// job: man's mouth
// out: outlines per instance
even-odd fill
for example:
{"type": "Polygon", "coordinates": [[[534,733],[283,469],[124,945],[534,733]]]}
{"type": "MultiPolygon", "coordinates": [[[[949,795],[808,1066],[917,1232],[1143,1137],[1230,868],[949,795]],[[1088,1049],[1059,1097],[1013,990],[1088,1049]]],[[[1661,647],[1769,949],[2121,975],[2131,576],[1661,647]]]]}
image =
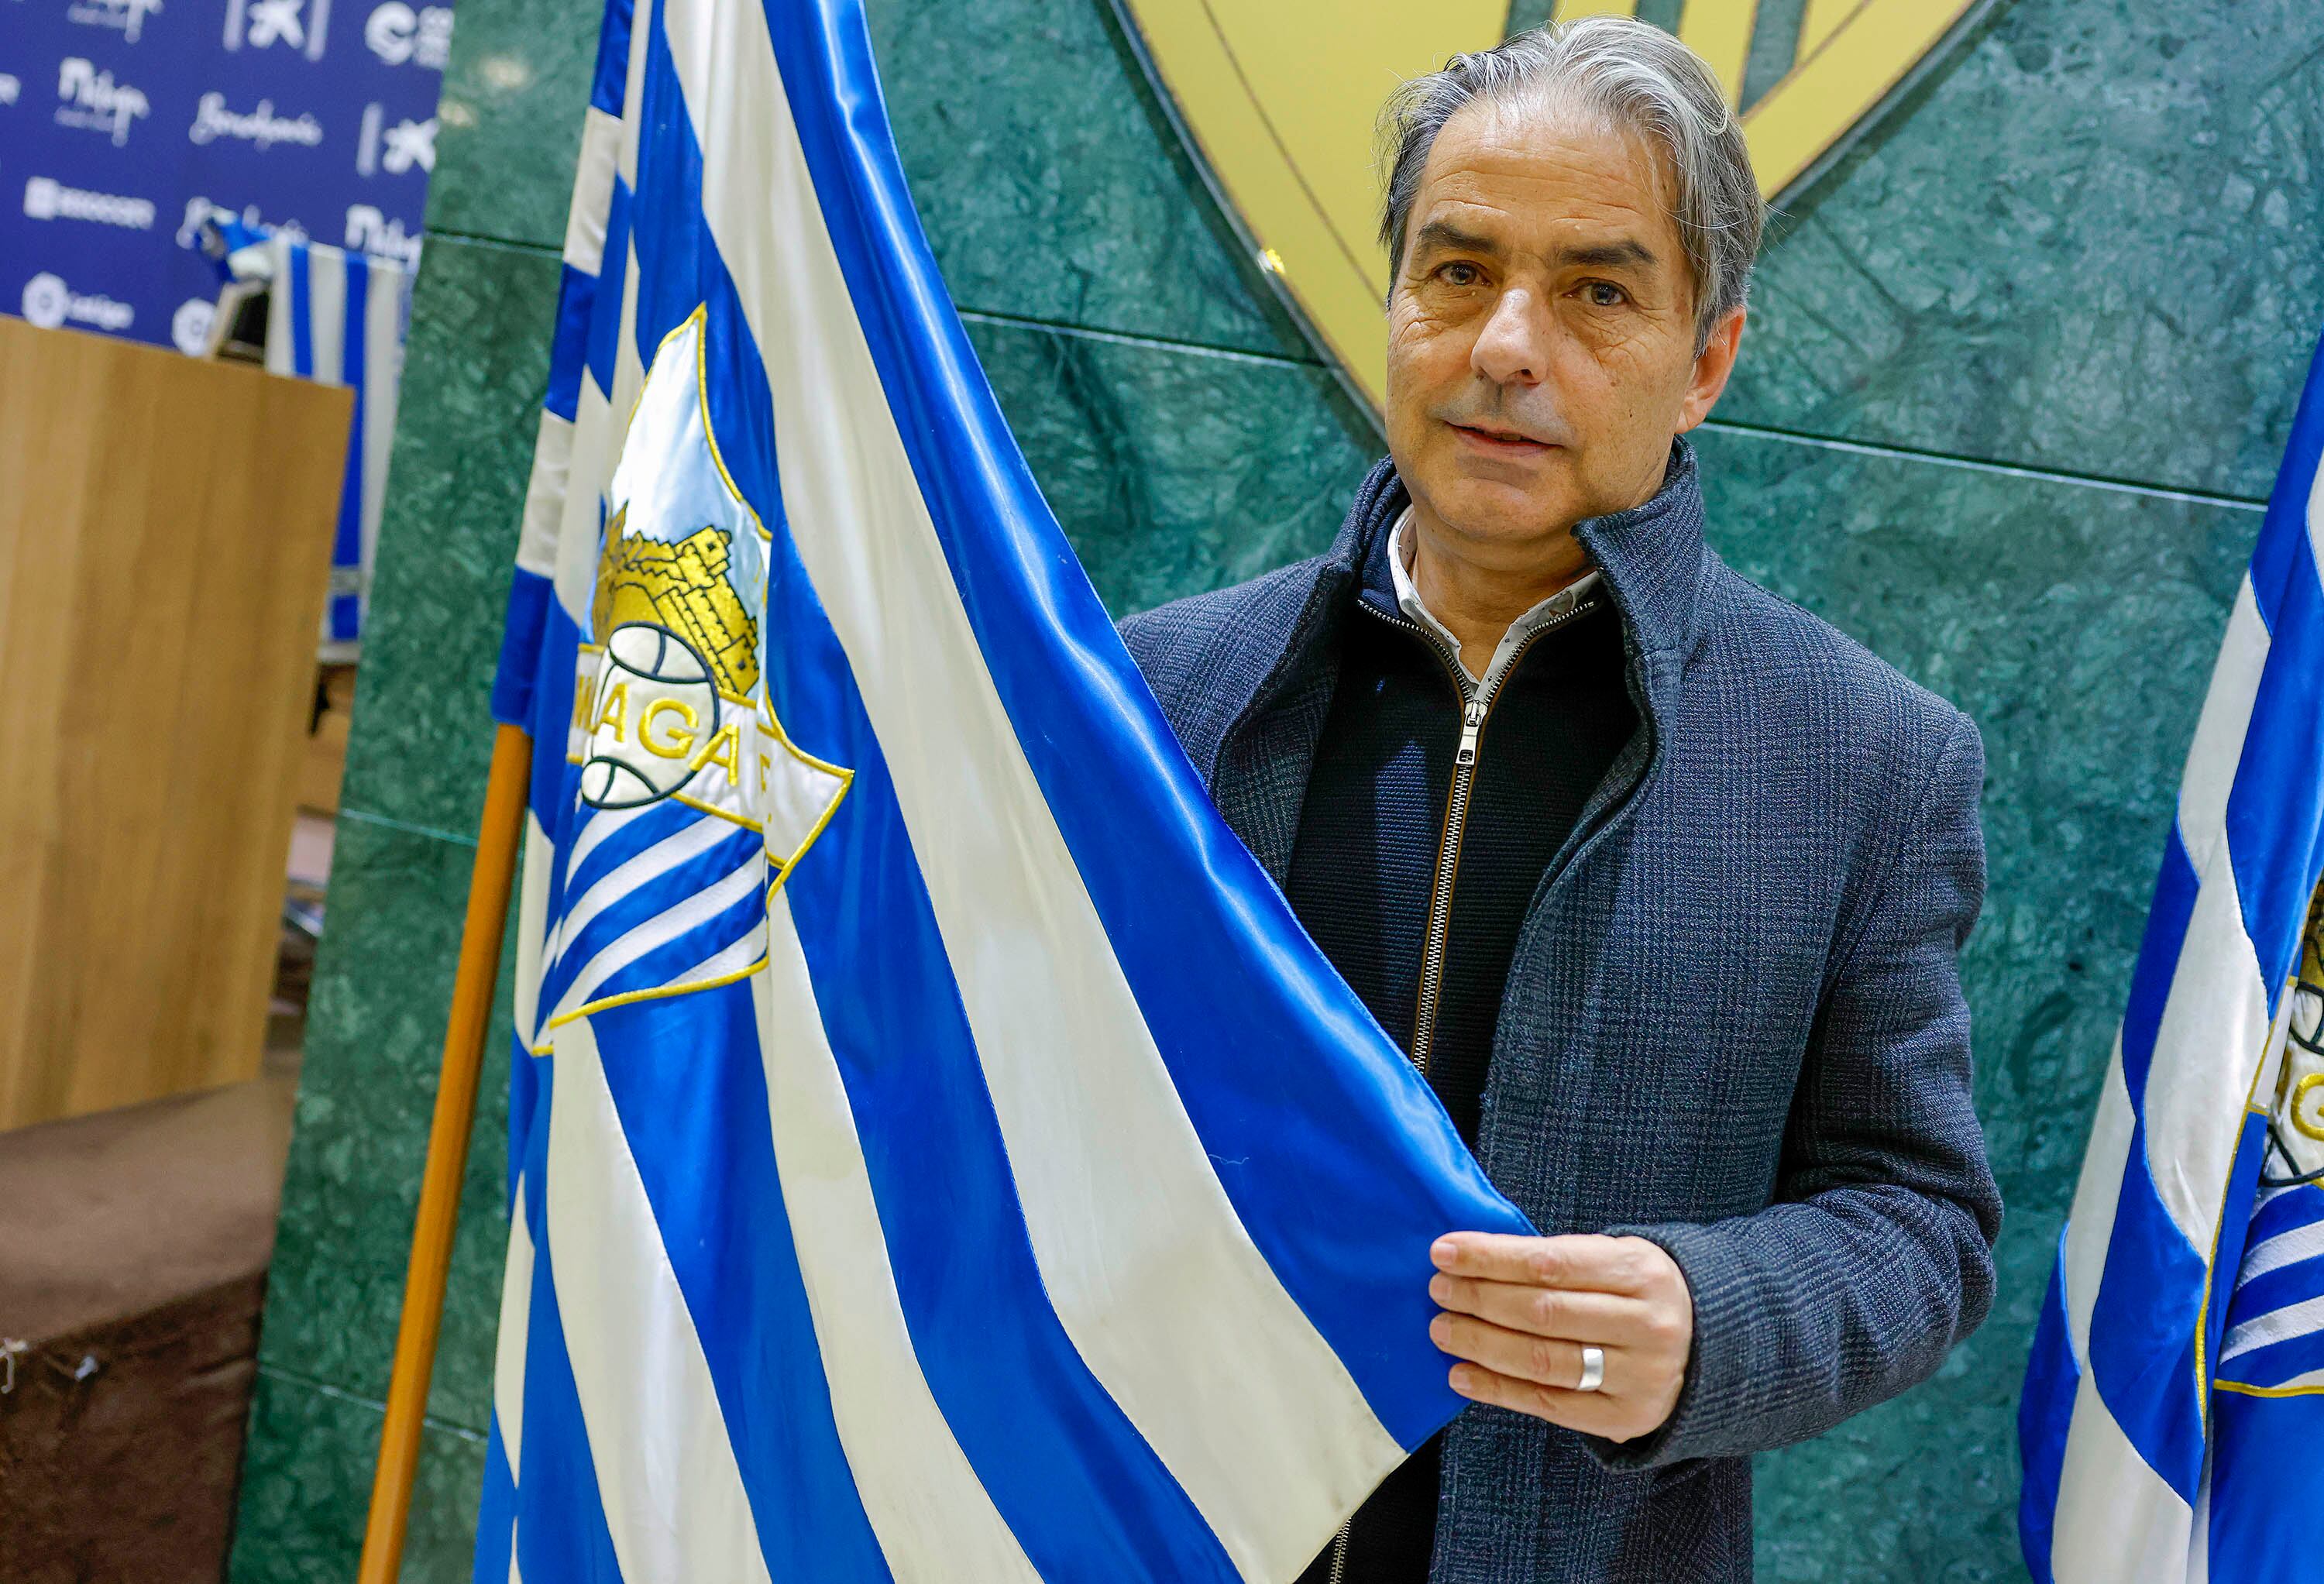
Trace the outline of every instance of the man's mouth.
{"type": "Polygon", "coordinates": [[[1452,423],[1449,426],[1466,441],[1490,455],[1513,457],[1537,455],[1553,448],[1549,444],[1515,431],[1488,427],[1452,423]]]}

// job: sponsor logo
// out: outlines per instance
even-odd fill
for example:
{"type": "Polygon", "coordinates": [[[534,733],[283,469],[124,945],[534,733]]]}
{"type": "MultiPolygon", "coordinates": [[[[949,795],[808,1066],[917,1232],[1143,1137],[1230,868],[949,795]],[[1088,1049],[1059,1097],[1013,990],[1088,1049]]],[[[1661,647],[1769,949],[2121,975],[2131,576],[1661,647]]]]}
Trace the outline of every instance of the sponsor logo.
{"type": "Polygon", "coordinates": [[[32,177],[25,183],[23,211],[28,217],[42,220],[76,220],[139,230],[152,229],[155,216],[155,206],[151,200],[67,187],[48,177],[32,177]]]}
{"type": "Polygon", "coordinates": [[[66,8],[67,20],[75,23],[115,29],[123,32],[125,41],[135,42],[141,36],[144,20],[150,14],[163,9],[163,0],[73,0],[66,8]]]}
{"type": "Polygon", "coordinates": [[[198,355],[205,351],[216,312],[215,306],[210,300],[193,297],[182,302],[173,315],[171,327],[172,340],[180,351],[189,355],[198,355]]]}
{"type": "Polygon", "coordinates": [[[403,120],[391,125],[384,123],[384,106],[375,102],[367,106],[363,118],[356,158],[357,173],[368,177],[383,170],[391,174],[404,174],[415,170],[431,173],[435,158],[434,142],[438,123],[433,116],[424,121],[403,120]]]}
{"type": "Polygon", "coordinates": [[[22,89],[21,79],[11,74],[0,73],[0,106],[14,105],[20,97],[22,89]]]}
{"type": "Polygon", "coordinates": [[[422,239],[417,235],[408,235],[401,220],[389,218],[376,207],[355,204],[347,208],[343,246],[350,250],[359,251],[370,255],[394,260],[416,270],[422,239]]]}
{"type": "Polygon", "coordinates": [[[249,113],[228,110],[224,94],[212,91],[202,96],[188,138],[196,144],[207,144],[222,138],[249,143],[262,152],[281,142],[313,147],[323,142],[323,128],[311,114],[302,113],[294,119],[278,115],[271,100],[262,98],[249,113]]]}
{"type": "Polygon", "coordinates": [[[58,124],[108,133],[115,145],[124,145],[135,121],[150,114],[150,103],[144,92],[132,86],[117,82],[110,70],[97,70],[87,58],[67,57],[60,62],[58,96],[60,102],[54,117],[58,124]]]}
{"type": "Polygon", "coordinates": [[[321,60],[325,51],[331,0],[228,0],[223,41],[227,50],[263,49],[281,44],[314,60],[321,60]]]}
{"type": "Polygon", "coordinates": [[[110,331],[126,330],[134,316],[131,306],[100,295],[78,295],[72,293],[61,277],[45,272],[32,276],[23,288],[20,302],[23,318],[38,327],[57,328],[73,323],[110,331]]]}
{"type": "Polygon", "coordinates": [[[388,65],[415,64],[424,69],[441,71],[447,62],[454,14],[448,6],[426,6],[416,9],[402,0],[386,0],[371,12],[365,29],[365,44],[376,57],[388,65]]]}

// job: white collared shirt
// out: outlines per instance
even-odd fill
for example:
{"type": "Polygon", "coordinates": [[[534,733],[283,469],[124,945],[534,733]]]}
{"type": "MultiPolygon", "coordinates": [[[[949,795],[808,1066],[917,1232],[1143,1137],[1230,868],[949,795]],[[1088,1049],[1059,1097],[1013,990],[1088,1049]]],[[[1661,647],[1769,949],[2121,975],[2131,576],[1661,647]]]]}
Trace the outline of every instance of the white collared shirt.
{"type": "Polygon", "coordinates": [[[1469,671],[1460,641],[1423,603],[1410,573],[1412,508],[1407,507],[1392,527],[1388,550],[1394,586],[1399,605],[1406,614],[1438,638],[1460,664],[1479,694],[1489,693],[1527,639],[1546,622],[1566,614],[1593,593],[1600,580],[1600,573],[1593,567],[1562,590],[1536,604],[1508,625],[1483,674],[1469,671]]]}

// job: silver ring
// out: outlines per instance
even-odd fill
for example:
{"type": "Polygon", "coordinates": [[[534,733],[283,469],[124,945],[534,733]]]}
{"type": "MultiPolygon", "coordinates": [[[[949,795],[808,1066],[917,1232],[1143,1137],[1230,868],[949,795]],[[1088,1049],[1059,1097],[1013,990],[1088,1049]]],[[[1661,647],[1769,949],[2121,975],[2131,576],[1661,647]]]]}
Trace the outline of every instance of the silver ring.
{"type": "Polygon", "coordinates": [[[1581,1377],[1573,1389],[1578,1392],[1597,1392],[1602,1387],[1605,1371],[1605,1356],[1601,1348],[1584,1344],[1581,1349],[1581,1377]]]}

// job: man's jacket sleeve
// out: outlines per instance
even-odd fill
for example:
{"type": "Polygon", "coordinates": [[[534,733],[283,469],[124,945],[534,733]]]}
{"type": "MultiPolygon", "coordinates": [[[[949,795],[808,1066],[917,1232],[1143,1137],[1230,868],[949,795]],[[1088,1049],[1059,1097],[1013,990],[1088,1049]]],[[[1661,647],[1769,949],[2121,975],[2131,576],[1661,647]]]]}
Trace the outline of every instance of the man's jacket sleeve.
{"type": "Polygon", "coordinates": [[[1584,1438],[1600,1460],[1623,1468],[1750,1453],[1809,1438],[1926,1378],[1988,1312],[1995,1285],[1991,1252],[2002,1210],[1972,1105],[1969,1017],[1960,987],[1956,959],[1983,900],[1984,850],[1978,813],[1985,761],[1975,726],[1960,715],[1933,760],[1918,808],[1827,983],[1794,1100],[1773,1205],[1757,1213],[1709,1225],[1674,1223],[1609,1229],[1655,1240],[1680,1265],[1693,1294],[1695,1339],[1686,1382],[1674,1415],[1658,1432],[1627,1444],[1584,1438]]]}

